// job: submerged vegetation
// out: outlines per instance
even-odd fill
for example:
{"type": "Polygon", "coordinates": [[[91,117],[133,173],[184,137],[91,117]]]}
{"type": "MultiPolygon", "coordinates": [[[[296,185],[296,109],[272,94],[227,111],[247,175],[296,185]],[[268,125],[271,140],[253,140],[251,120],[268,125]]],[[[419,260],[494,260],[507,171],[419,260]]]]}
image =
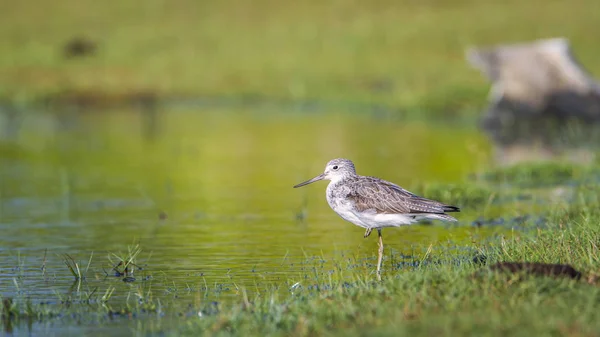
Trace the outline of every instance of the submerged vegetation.
{"type": "MultiPolygon", "coordinates": [[[[396,335],[400,333],[424,335],[474,335],[505,336],[560,335],[575,336],[596,335],[600,330],[600,250],[600,213],[597,183],[576,191],[578,195],[573,201],[547,206],[546,228],[528,232],[511,232],[486,241],[473,241],[466,250],[457,253],[451,246],[431,246],[425,251],[416,254],[409,263],[388,251],[384,263],[383,281],[376,281],[372,261],[340,256],[310,258],[300,263],[308,267],[302,272],[275,283],[256,283],[255,287],[236,286],[231,297],[219,299],[213,295],[223,286],[200,281],[196,284],[179,285],[173,282],[171,287],[162,290],[152,285],[158,282],[169,283],[169,274],[163,275],[165,281],[157,281],[158,271],[152,271],[153,276],[125,280],[123,270],[132,267],[142,270],[135,260],[146,254],[139,245],[130,246],[125,254],[109,254],[108,264],[120,270],[105,274],[98,282],[98,262],[91,256],[82,263],[65,254],[66,267],[80,285],[66,294],[56,288],[56,299],[42,302],[28,296],[26,277],[16,275],[11,295],[2,297],[2,323],[6,331],[36,322],[68,321],[85,317],[90,325],[121,318],[141,322],[134,330],[141,334],[182,335],[283,335],[305,336],[329,334],[338,335],[396,335]],[[547,267],[520,262],[560,264],[565,266],[547,267]],[[178,321],[176,325],[167,324],[173,320],[178,321]]],[[[447,194],[448,198],[464,198],[480,188],[475,181],[447,194]]],[[[479,208],[486,192],[475,192],[483,195],[473,201],[479,208]]],[[[509,177],[515,174],[513,167],[501,175],[509,177]]],[[[56,272],[47,269],[37,277],[56,272]]],[[[426,192],[436,193],[431,186],[426,192]]]]}

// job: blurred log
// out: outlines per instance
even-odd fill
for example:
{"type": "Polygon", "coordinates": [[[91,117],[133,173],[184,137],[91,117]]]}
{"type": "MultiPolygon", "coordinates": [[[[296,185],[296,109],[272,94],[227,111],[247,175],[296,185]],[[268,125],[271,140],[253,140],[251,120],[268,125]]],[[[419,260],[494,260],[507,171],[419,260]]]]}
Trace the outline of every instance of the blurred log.
{"type": "Polygon", "coordinates": [[[582,278],[582,273],[573,268],[571,265],[565,264],[551,264],[535,262],[499,262],[489,267],[489,270],[496,272],[502,272],[512,274],[521,274],[535,276],[562,277],[565,277],[578,280],[582,278]]]}
{"type": "Polygon", "coordinates": [[[574,58],[567,40],[562,38],[553,38],[518,44],[493,46],[480,48],[469,48],[466,53],[466,58],[471,65],[481,71],[492,83],[489,99],[490,103],[481,122],[481,126],[500,148],[506,150],[535,144],[541,149],[542,157],[551,157],[561,152],[566,147],[576,147],[600,143],[600,133],[597,129],[600,122],[600,85],[574,58]]]}

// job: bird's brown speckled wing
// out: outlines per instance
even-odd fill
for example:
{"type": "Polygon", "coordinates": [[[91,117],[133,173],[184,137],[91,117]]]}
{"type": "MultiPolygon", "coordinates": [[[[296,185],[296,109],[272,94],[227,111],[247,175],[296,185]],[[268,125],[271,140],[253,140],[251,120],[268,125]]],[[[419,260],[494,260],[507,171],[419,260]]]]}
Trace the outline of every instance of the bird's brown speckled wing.
{"type": "Polygon", "coordinates": [[[369,210],[373,210],[377,213],[386,214],[443,214],[446,212],[456,212],[460,211],[458,207],[448,205],[418,196],[392,183],[376,178],[363,176],[346,183],[349,191],[346,197],[354,202],[355,208],[360,212],[369,210]]]}

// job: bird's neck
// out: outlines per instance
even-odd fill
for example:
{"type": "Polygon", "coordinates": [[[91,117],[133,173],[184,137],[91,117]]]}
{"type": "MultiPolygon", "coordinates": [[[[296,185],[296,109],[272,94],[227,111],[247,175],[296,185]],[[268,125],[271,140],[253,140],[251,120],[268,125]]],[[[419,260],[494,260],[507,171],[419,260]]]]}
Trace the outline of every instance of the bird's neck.
{"type": "Polygon", "coordinates": [[[344,182],[344,181],[349,179],[353,177],[353,175],[340,175],[342,176],[337,176],[332,178],[330,181],[330,185],[337,185],[344,182]]]}

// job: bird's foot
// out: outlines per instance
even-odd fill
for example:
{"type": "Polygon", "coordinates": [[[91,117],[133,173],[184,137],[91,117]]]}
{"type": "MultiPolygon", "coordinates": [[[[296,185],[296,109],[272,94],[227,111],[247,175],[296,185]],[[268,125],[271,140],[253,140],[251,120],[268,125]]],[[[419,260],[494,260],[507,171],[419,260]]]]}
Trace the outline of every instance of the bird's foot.
{"type": "Polygon", "coordinates": [[[372,230],[372,228],[367,228],[364,235],[364,238],[366,238],[371,234],[372,230]]]}

